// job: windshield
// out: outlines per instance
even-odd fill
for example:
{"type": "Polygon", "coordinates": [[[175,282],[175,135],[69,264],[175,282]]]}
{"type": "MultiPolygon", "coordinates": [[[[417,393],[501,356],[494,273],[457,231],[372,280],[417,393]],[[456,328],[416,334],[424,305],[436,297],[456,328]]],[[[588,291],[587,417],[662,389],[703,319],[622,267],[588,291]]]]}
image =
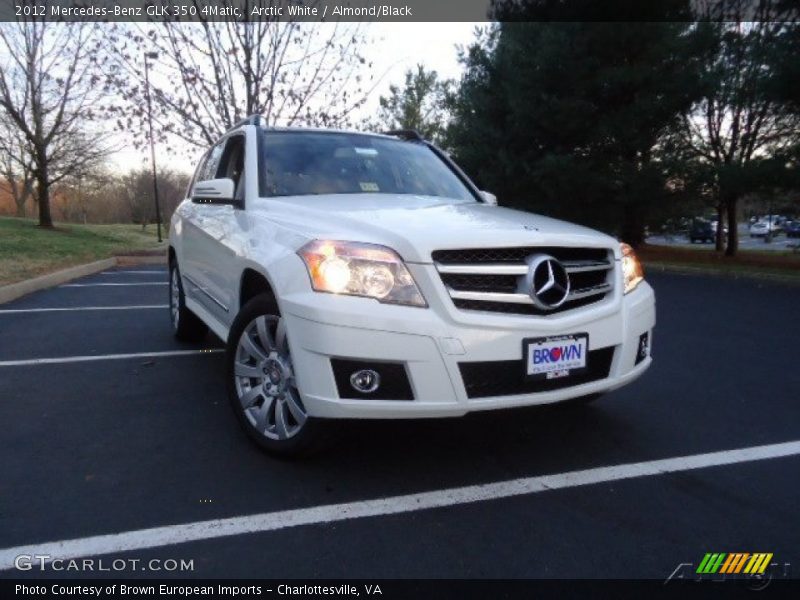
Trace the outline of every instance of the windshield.
{"type": "Polygon", "coordinates": [[[412,194],[474,201],[475,197],[454,172],[427,145],[374,136],[342,133],[302,132],[277,132],[271,131],[262,136],[261,145],[260,181],[261,195],[267,197],[300,195],[376,193],[385,194],[412,194]]]}

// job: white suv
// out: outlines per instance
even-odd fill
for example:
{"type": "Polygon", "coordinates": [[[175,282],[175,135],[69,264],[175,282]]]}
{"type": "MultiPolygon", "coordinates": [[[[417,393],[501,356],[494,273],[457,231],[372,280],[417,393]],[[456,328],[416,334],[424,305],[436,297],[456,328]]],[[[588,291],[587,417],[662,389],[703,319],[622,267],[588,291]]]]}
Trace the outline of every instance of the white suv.
{"type": "Polygon", "coordinates": [[[654,295],[631,248],[602,233],[542,216],[498,207],[492,194],[480,191],[445,153],[408,131],[377,135],[337,131],[264,127],[252,116],[231,129],[201,160],[186,198],[173,215],[169,249],[171,318],[177,338],[198,340],[210,330],[227,343],[228,389],[232,406],[248,434],[265,449],[283,456],[305,450],[330,418],[403,418],[459,416],[473,411],[589,399],[633,381],[648,368],[655,315],[654,295]]]}

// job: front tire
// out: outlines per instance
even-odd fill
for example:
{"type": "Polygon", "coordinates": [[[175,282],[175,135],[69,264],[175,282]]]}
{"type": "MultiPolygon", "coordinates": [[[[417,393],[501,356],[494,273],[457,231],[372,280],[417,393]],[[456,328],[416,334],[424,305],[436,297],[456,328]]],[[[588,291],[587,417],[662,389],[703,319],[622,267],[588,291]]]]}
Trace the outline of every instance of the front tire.
{"type": "Polygon", "coordinates": [[[169,266],[169,302],[170,314],[174,335],[178,340],[192,342],[200,342],[206,335],[209,329],[199,318],[185,306],[185,297],[179,269],[176,260],[171,260],[169,266]]]}
{"type": "Polygon", "coordinates": [[[276,303],[270,295],[262,294],[247,302],[235,319],[230,332],[226,353],[228,394],[231,405],[238,420],[250,438],[263,449],[276,456],[291,457],[306,453],[319,441],[321,425],[319,420],[309,417],[298,391],[286,330],[285,320],[281,317],[276,303]]]}

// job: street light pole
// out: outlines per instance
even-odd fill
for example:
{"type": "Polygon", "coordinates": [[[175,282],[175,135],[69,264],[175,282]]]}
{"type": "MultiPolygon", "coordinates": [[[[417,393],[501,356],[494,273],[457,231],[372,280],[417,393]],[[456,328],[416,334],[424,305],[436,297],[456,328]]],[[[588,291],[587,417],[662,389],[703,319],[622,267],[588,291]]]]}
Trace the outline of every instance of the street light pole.
{"type": "Polygon", "coordinates": [[[153,191],[154,195],[158,241],[160,243],[162,242],[161,225],[161,220],[157,180],[156,163],[154,145],[152,119],[152,109],[149,78],[149,70],[148,59],[158,59],[158,52],[144,52],[145,78],[148,115],[149,135],[151,154],[151,158],[153,185],[153,191]]]}

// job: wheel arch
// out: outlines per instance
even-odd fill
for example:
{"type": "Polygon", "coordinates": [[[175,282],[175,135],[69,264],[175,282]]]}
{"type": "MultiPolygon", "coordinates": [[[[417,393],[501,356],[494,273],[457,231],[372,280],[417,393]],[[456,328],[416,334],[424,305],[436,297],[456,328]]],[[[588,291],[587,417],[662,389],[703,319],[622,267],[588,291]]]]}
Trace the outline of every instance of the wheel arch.
{"type": "Polygon", "coordinates": [[[278,299],[274,287],[266,274],[251,267],[245,267],[240,278],[238,303],[237,308],[239,310],[251,299],[263,293],[268,293],[274,300],[277,304],[278,299]]]}

